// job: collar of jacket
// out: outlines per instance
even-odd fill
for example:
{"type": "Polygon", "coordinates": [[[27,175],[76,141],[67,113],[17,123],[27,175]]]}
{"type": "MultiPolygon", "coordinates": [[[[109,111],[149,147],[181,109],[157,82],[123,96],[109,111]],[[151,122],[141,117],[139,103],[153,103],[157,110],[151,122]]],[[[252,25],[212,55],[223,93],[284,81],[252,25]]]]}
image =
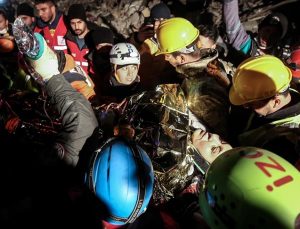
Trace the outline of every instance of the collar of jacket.
{"type": "Polygon", "coordinates": [[[176,69],[177,72],[182,74],[186,77],[191,77],[195,76],[200,73],[198,72],[203,72],[206,68],[209,62],[213,61],[214,60],[218,57],[218,53],[216,49],[203,49],[200,59],[194,62],[189,63],[177,66],[176,69]]]}
{"type": "Polygon", "coordinates": [[[292,96],[291,104],[290,106],[286,106],[279,110],[273,113],[263,117],[261,117],[259,118],[265,119],[269,122],[272,121],[282,119],[289,117],[292,117],[300,114],[300,93],[293,89],[288,89],[290,90],[291,98],[292,96]]]}

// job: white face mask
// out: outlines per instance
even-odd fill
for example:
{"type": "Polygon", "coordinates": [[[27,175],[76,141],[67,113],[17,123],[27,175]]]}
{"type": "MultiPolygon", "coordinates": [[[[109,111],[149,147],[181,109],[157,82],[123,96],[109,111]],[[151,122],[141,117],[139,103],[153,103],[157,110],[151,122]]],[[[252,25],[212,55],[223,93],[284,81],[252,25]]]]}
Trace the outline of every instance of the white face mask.
{"type": "Polygon", "coordinates": [[[9,31],[7,30],[9,29],[5,28],[1,30],[0,29],[0,34],[5,34],[9,31]]]}

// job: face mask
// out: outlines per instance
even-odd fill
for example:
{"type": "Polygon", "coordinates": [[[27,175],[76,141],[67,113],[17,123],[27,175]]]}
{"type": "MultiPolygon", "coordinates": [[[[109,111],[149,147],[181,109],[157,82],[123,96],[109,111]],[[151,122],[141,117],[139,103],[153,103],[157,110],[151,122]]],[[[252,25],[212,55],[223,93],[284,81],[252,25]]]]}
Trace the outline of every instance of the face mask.
{"type": "Polygon", "coordinates": [[[7,30],[9,29],[5,28],[1,30],[0,29],[0,34],[4,34],[3,35],[7,33],[9,31],[7,30]]]}

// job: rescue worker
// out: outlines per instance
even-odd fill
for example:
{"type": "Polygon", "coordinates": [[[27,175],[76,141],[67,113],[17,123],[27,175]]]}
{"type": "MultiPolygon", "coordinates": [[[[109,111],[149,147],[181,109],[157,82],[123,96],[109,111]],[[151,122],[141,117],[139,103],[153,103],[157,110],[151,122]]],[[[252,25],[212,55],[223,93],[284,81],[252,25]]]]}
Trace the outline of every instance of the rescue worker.
{"type": "Polygon", "coordinates": [[[111,49],[109,54],[111,67],[111,71],[106,74],[103,78],[97,78],[96,85],[96,94],[99,99],[99,101],[103,101],[103,103],[117,102],[121,102],[125,97],[132,95],[136,93],[140,90],[140,78],[138,74],[140,63],[140,55],[138,51],[135,46],[129,43],[116,43],[111,49]]]}
{"type": "Polygon", "coordinates": [[[154,174],[152,164],[150,159],[146,152],[132,141],[126,140],[123,138],[111,138],[98,149],[92,159],[87,171],[86,184],[92,193],[96,196],[100,203],[107,207],[106,211],[101,212],[98,217],[103,220],[103,223],[106,228],[118,228],[117,226],[133,223],[139,216],[145,212],[152,196],[154,181],[154,174]]]}
{"type": "Polygon", "coordinates": [[[243,58],[240,54],[239,57],[242,62],[246,57],[261,55],[265,54],[274,55],[282,59],[286,59],[287,58],[286,54],[283,49],[286,44],[285,38],[288,33],[289,23],[287,17],[283,14],[279,12],[274,12],[266,16],[263,20],[259,22],[258,27],[257,36],[252,36],[246,31],[241,22],[239,16],[238,12],[239,12],[238,0],[223,0],[223,13],[224,21],[226,28],[226,32],[228,39],[228,43],[235,49],[239,51],[244,54],[243,58]]]}
{"type": "Polygon", "coordinates": [[[175,17],[161,22],[156,32],[159,46],[159,50],[155,55],[164,55],[166,61],[175,67],[177,72],[181,73],[185,78],[181,85],[184,91],[190,111],[212,132],[220,134],[224,138],[226,138],[227,132],[227,120],[229,108],[228,93],[227,89],[230,83],[230,78],[227,74],[232,70],[229,65],[217,58],[218,54],[218,50],[198,47],[199,43],[199,30],[192,25],[189,21],[183,18],[175,17]]]}
{"type": "Polygon", "coordinates": [[[298,197],[300,189],[300,175],[296,168],[285,160],[277,155],[265,149],[253,147],[239,147],[228,151],[219,156],[212,164],[209,169],[205,179],[205,183],[202,188],[199,200],[201,211],[205,220],[211,228],[292,228],[296,229],[299,228],[300,210],[300,201],[298,197]]]}
{"type": "Polygon", "coordinates": [[[35,7],[37,11],[38,15],[36,26],[34,29],[34,31],[42,34],[46,41],[49,46],[54,50],[59,50],[63,51],[67,54],[67,48],[65,38],[64,38],[67,32],[66,19],[62,12],[58,10],[54,0],[35,0],[35,7]]]}
{"type": "Polygon", "coordinates": [[[240,132],[237,136],[238,144],[243,145],[249,145],[258,147],[262,147],[278,154],[293,164],[296,164],[299,159],[299,137],[300,131],[299,127],[300,121],[300,97],[298,92],[290,88],[290,84],[292,79],[292,75],[291,71],[279,58],[268,55],[253,57],[247,59],[238,66],[233,78],[233,83],[230,89],[229,98],[232,104],[238,106],[242,106],[252,111],[249,115],[247,120],[242,124],[238,122],[239,117],[234,117],[232,125],[236,125],[240,132]]]}
{"type": "Polygon", "coordinates": [[[157,85],[165,83],[180,83],[182,80],[172,66],[161,56],[157,56],[155,55],[158,50],[157,38],[155,33],[159,25],[163,20],[171,18],[171,12],[169,8],[165,3],[162,2],[153,6],[150,11],[150,16],[145,18],[145,21],[142,25],[137,32],[133,33],[128,41],[136,46],[141,55],[141,63],[139,71],[139,75],[142,75],[141,82],[141,87],[144,90],[153,90],[157,85]]]}
{"type": "MultiPolygon", "coordinates": [[[[94,87],[94,83],[87,74],[83,71],[81,67],[76,65],[74,60],[72,56],[61,51],[53,51],[48,45],[43,37],[39,36],[30,35],[31,30],[29,28],[22,20],[21,18],[17,18],[14,23],[16,28],[15,31],[14,36],[17,37],[18,42],[25,43],[24,47],[27,47],[23,50],[19,50],[23,53],[28,51],[28,46],[35,50],[32,55],[36,56],[36,52],[40,52],[43,57],[37,56],[42,60],[55,59],[58,63],[58,68],[60,72],[72,86],[75,89],[81,93],[90,101],[92,101],[95,95],[94,87]],[[23,30],[28,32],[19,33],[18,32],[23,30]],[[38,41],[40,46],[34,45],[38,43],[38,41]],[[21,37],[24,40],[20,41],[21,37]],[[44,49],[46,51],[39,51],[44,49]],[[29,36],[25,36],[26,33],[29,36]],[[32,44],[29,46],[28,43],[32,44]]],[[[29,63],[25,60],[23,55],[19,55],[19,63],[22,70],[21,75],[28,77],[39,78],[32,69],[29,63]]],[[[45,61],[44,65],[40,65],[40,68],[49,68],[45,61]]],[[[40,80],[35,79],[39,82],[40,80]]],[[[42,82],[39,83],[42,84],[42,82]]]]}
{"type": "Polygon", "coordinates": [[[25,24],[31,28],[32,29],[34,29],[36,20],[34,13],[34,10],[32,6],[27,3],[22,3],[17,6],[17,17],[21,17],[25,24]]]}
{"type": "Polygon", "coordinates": [[[83,4],[74,4],[69,7],[67,18],[68,16],[68,21],[71,28],[67,33],[65,37],[68,49],[68,53],[72,55],[74,59],[76,64],[80,66],[85,71],[86,75],[87,73],[90,77],[94,72],[89,63],[87,58],[87,54],[89,53],[91,45],[86,44],[86,37],[91,30],[99,27],[94,24],[87,21],[85,10],[83,4]]]}

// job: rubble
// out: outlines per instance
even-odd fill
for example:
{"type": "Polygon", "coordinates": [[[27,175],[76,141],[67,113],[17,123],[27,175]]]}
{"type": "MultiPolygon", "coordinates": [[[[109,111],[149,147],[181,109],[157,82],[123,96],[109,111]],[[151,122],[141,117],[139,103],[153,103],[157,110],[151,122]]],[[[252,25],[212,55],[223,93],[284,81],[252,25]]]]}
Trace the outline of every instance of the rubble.
{"type": "MultiPolygon", "coordinates": [[[[119,36],[126,38],[133,32],[138,30],[143,22],[145,17],[149,16],[149,13],[152,6],[162,1],[159,0],[74,0],[70,1],[66,0],[57,0],[57,5],[63,12],[67,12],[70,5],[76,3],[82,3],[86,7],[88,19],[89,20],[101,26],[109,27],[119,36]]],[[[212,15],[212,22],[217,25],[222,24],[222,0],[183,0],[175,1],[164,1],[170,8],[174,16],[183,16],[195,23],[206,20],[206,14],[209,13],[212,15]]],[[[288,0],[284,1],[274,0],[239,0],[240,8],[240,14],[241,20],[247,30],[254,32],[257,28],[257,22],[270,12],[271,10],[286,4],[300,1],[296,0],[288,0]]],[[[8,0],[15,9],[18,3],[26,2],[33,4],[34,0],[8,0]]]]}

